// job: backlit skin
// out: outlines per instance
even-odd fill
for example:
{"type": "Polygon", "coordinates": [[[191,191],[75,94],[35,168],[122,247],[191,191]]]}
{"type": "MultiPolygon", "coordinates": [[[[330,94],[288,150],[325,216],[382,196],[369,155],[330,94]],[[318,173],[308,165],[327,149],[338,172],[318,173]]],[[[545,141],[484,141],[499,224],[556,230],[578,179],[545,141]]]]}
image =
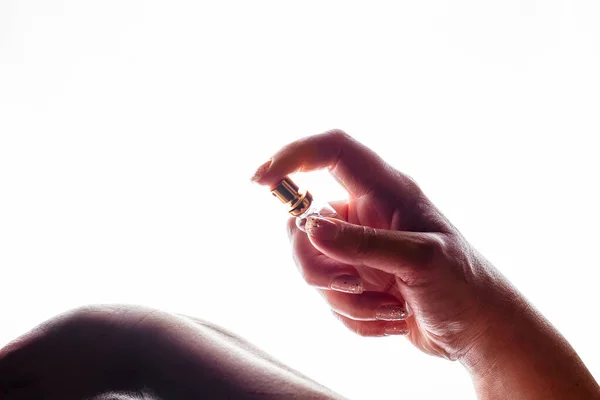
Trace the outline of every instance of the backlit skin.
{"type": "MultiPolygon", "coordinates": [[[[340,219],[308,218],[305,234],[298,229],[293,218],[287,223],[293,255],[306,283],[318,290],[341,323],[361,336],[406,335],[408,340],[423,352],[461,362],[471,375],[479,399],[600,399],[600,388],[570,345],[483,256],[479,254],[431,202],[412,179],[389,166],[379,156],[343,132],[336,130],[308,137],[286,145],[257,170],[253,180],[268,189],[293,172],[327,168],[350,194],[350,201],[332,203],[340,219]],[[381,289],[365,286],[363,290],[346,290],[345,285],[360,285],[365,272],[396,283],[381,289]],[[406,301],[412,314],[407,315],[401,308],[406,301]]],[[[229,332],[201,320],[134,306],[90,306],[56,317],[0,350],[0,399],[59,399],[102,398],[101,393],[128,393],[126,398],[167,399],[222,398],[298,398],[337,399],[342,397],[285,366],[229,332]]],[[[369,380],[369,368],[365,368],[365,381],[369,380]]]]}
{"type": "Polygon", "coordinates": [[[102,400],[131,399],[158,400],[197,399],[271,399],[294,398],[338,399],[342,397],[279,362],[232,333],[201,319],[168,313],[144,307],[121,305],[94,305],[73,310],[52,319],[0,350],[0,399],[55,400],[87,399],[102,400]]]}

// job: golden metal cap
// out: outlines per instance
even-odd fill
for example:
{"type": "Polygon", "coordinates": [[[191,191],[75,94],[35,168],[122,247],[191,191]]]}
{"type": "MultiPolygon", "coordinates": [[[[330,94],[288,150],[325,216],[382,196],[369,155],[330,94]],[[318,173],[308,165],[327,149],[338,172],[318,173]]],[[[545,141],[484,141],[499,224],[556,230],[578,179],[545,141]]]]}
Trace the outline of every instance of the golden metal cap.
{"type": "Polygon", "coordinates": [[[271,189],[271,193],[283,203],[285,203],[288,207],[288,212],[294,216],[298,216],[305,212],[309,208],[312,203],[313,199],[312,195],[307,191],[300,191],[298,186],[288,177],[286,177],[274,187],[271,189]]]}

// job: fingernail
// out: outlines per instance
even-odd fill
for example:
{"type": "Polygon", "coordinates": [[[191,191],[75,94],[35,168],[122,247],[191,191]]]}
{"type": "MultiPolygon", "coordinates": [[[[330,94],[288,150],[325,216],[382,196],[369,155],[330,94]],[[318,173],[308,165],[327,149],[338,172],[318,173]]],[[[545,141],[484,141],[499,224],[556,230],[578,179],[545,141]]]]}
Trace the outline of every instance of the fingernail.
{"type": "Polygon", "coordinates": [[[319,239],[328,240],[332,240],[336,237],[338,230],[338,226],[333,222],[327,219],[315,217],[308,217],[305,227],[306,232],[311,236],[319,239]]]}
{"type": "Polygon", "coordinates": [[[355,294],[359,294],[363,292],[363,288],[362,283],[360,278],[348,275],[345,275],[334,278],[330,284],[330,289],[342,292],[355,294]]]}
{"type": "Polygon", "coordinates": [[[259,167],[253,176],[252,175],[251,181],[256,182],[260,179],[269,168],[272,162],[272,160],[270,159],[259,167]]]}
{"type": "Polygon", "coordinates": [[[408,330],[405,326],[391,325],[387,325],[384,329],[384,335],[388,336],[395,335],[407,335],[409,331],[408,330]]]}
{"type": "Polygon", "coordinates": [[[393,321],[394,320],[403,320],[406,318],[407,314],[405,307],[401,305],[384,305],[379,307],[376,311],[376,319],[381,320],[393,321]]]}

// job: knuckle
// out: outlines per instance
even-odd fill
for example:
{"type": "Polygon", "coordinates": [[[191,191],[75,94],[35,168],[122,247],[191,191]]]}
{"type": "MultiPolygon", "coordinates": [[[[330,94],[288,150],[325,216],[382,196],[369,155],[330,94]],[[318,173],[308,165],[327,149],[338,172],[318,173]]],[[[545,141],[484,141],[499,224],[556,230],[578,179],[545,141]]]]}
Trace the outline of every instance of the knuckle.
{"type": "Polygon", "coordinates": [[[402,279],[406,285],[414,287],[426,285],[430,283],[438,277],[437,273],[446,268],[447,262],[451,256],[451,238],[441,234],[434,234],[424,233],[419,235],[412,250],[403,256],[408,256],[407,262],[416,268],[410,268],[402,273],[402,279]]]}
{"type": "Polygon", "coordinates": [[[403,173],[400,173],[404,196],[403,194],[404,201],[403,203],[407,209],[419,210],[419,214],[424,214],[431,211],[429,206],[429,202],[425,194],[415,179],[403,173]]]}
{"type": "Polygon", "coordinates": [[[440,259],[446,257],[448,250],[449,245],[448,240],[444,235],[436,234],[426,235],[422,244],[420,254],[420,263],[425,267],[432,266],[438,263],[440,259]]]}
{"type": "Polygon", "coordinates": [[[327,134],[336,139],[336,140],[343,141],[351,140],[352,139],[350,135],[344,131],[340,129],[333,129],[328,131],[327,130],[327,134]]]}
{"type": "Polygon", "coordinates": [[[446,254],[448,247],[448,238],[444,235],[437,234],[431,236],[431,240],[429,242],[431,253],[438,257],[446,254]]]}
{"type": "Polygon", "coordinates": [[[421,272],[420,273],[412,271],[404,273],[402,277],[402,281],[409,287],[416,287],[426,285],[431,282],[431,278],[430,278],[421,272]]]}
{"type": "Polygon", "coordinates": [[[403,174],[406,180],[406,185],[410,188],[417,194],[421,194],[422,192],[418,183],[412,176],[408,175],[404,172],[403,174]]]}

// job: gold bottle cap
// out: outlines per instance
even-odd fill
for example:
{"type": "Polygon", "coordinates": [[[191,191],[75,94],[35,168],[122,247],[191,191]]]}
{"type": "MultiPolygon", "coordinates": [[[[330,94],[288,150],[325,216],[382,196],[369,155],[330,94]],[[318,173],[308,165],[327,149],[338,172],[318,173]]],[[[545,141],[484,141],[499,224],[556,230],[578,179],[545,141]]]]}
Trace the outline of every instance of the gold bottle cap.
{"type": "Polygon", "coordinates": [[[271,189],[271,193],[283,203],[285,203],[288,207],[288,212],[294,216],[298,216],[305,212],[309,208],[312,203],[313,197],[308,191],[300,191],[298,186],[288,177],[286,177],[274,187],[271,189]]]}

